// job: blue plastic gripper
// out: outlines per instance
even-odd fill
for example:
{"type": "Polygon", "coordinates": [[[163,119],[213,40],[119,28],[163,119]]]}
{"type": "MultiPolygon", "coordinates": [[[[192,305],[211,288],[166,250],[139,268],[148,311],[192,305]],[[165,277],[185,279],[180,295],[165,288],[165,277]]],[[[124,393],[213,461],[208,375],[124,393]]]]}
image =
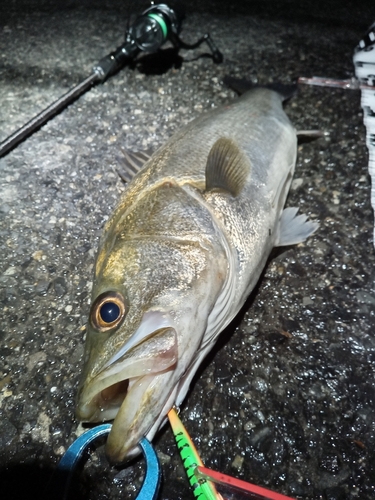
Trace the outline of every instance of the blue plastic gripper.
{"type": "MultiPolygon", "coordinates": [[[[109,434],[111,428],[111,424],[103,424],[87,431],[74,441],[62,457],[57,467],[53,485],[54,494],[54,498],[60,500],[68,500],[68,495],[71,482],[76,468],[83,458],[90,445],[96,440],[109,434]]],[[[161,476],[161,470],[159,462],[153,446],[146,438],[142,438],[139,444],[142,450],[146,463],[146,471],[143,483],[136,500],[156,500],[160,486],[161,476]]]]}

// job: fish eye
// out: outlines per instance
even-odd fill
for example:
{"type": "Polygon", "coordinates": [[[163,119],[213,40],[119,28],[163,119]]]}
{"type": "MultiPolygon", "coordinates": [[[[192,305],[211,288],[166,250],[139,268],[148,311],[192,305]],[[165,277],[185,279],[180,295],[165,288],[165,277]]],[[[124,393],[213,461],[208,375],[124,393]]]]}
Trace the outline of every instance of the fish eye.
{"type": "Polygon", "coordinates": [[[99,312],[99,314],[104,323],[111,323],[115,321],[119,318],[120,314],[120,309],[118,305],[114,302],[110,301],[111,302],[104,302],[101,306],[99,312]]]}
{"type": "Polygon", "coordinates": [[[119,326],[125,317],[127,312],[127,306],[124,297],[118,292],[105,292],[96,298],[92,306],[90,314],[90,322],[95,329],[101,331],[106,331],[115,327],[119,326]]]}

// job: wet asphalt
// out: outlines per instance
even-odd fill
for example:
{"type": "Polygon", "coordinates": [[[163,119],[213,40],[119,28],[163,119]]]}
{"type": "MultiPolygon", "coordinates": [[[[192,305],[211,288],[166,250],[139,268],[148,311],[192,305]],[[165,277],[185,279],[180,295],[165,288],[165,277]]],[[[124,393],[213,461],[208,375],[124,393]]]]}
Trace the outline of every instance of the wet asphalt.
{"type": "MultiPolygon", "coordinates": [[[[299,76],[326,76],[345,79],[353,76],[352,56],[354,48],[375,16],[371,3],[307,2],[185,2],[187,14],[181,37],[190,43],[209,31],[225,57],[219,66],[207,54],[207,47],[177,54],[167,44],[160,54],[140,58],[101,85],[96,86],[0,160],[0,493],[7,500],[41,496],[60,457],[82,428],[74,418],[76,390],[80,374],[95,254],[101,230],[125,186],[117,174],[123,156],[121,150],[157,149],[179,127],[205,111],[229,101],[235,94],[221,83],[225,75],[245,77],[255,83],[292,82],[299,76]]],[[[375,259],[373,241],[373,214],[370,204],[370,184],[359,91],[301,86],[298,94],[285,108],[296,129],[319,129],[325,134],[320,139],[300,144],[294,181],[287,203],[321,223],[318,232],[303,244],[276,251],[242,312],[225,332],[197,375],[180,414],[207,466],[300,499],[375,499],[375,331],[375,259]]],[[[21,1],[0,5],[0,141],[91,73],[92,65],[122,43],[128,12],[127,2],[21,1]]],[[[135,498],[144,473],[142,460],[122,469],[109,468],[101,447],[89,459],[71,497],[80,500],[135,498]]],[[[159,500],[192,498],[170,429],[164,428],[154,442],[162,465],[164,478],[159,500]]]]}

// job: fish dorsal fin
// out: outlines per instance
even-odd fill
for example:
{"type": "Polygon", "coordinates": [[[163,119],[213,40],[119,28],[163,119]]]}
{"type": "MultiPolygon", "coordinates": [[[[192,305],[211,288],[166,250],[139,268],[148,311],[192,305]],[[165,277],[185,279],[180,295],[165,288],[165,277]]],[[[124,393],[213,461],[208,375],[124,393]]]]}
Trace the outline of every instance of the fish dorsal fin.
{"type": "Polygon", "coordinates": [[[123,156],[121,159],[121,167],[116,170],[124,182],[130,182],[133,178],[143,167],[146,162],[151,158],[152,152],[148,150],[148,151],[133,152],[121,149],[123,156]]]}
{"type": "Polygon", "coordinates": [[[251,165],[249,160],[243,151],[242,152],[236,142],[231,139],[223,137],[217,140],[212,147],[207,158],[206,171],[206,191],[218,189],[228,192],[233,196],[238,196],[244,186],[251,169],[251,165]]]}

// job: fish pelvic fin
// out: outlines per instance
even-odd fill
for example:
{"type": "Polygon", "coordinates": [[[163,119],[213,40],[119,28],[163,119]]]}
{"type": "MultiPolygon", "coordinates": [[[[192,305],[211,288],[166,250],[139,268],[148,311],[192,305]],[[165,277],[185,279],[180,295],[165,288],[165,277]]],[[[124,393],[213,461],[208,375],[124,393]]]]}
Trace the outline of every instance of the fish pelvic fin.
{"type": "Polygon", "coordinates": [[[212,147],[207,158],[206,171],[206,191],[218,189],[229,193],[235,197],[239,195],[245,184],[251,170],[251,165],[249,160],[243,151],[239,147],[235,141],[229,138],[224,137],[217,140],[212,147]]]}
{"type": "Polygon", "coordinates": [[[297,215],[298,209],[297,207],[289,207],[284,209],[280,218],[277,232],[277,236],[275,246],[285,246],[298,244],[304,241],[318,229],[319,225],[317,222],[308,221],[306,215],[297,215]]]}

